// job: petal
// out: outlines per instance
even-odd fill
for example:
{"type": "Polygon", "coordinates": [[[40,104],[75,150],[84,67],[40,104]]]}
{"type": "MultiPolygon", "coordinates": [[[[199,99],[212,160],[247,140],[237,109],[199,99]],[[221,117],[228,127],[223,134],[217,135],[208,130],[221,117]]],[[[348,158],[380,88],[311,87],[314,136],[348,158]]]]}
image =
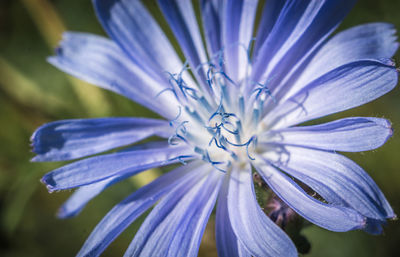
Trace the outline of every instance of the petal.
{"type": "Polygon", "coordinates": [[[270,0],[265,3],[261,16],[261,20],[258,26],[257,33],[255,40],[254,48],[253,52],[253,56],[257,56],[260,49],[260,48],[265,41],[268,37],[272,30],[284,6],[286,1],[278,0],[270,0]]]}
{"type": "Polygon", "coordinates": [[[381,220],[378,220],[367,218],[367,223],[363,230],[368,233],[374,235],[378,235],[382,233],[383,231],[382,225],[386,224],[386,222],[381,220]]]}
{"type": "Polygon", "coordinates": [[[195,68],[202,63],[206,62],[207,58],[204,49],[199,28],[197,22],[196,18],[191,1],[164,0],[162,1],[158,1],[160,8],[169,24],[177,39],[186,57],[189,61],[194,69],[195,68]]]}
{"type": "Polygon", "coordinates": [[[71,75],[103,88],[120,94],[154,111],[167,118],[172,118],[176,116],[178,103],[170,94],[158,94],[169,85],[163,80],[159,79],[152,74],[145,71],[138,65],[131,61],[123,51],[113,42],[105,38],[89,34],[81,33],[70,33],[64,33],[62,42],[56,52],[56,56],[48,58],[49,62],[58,68],[71,75]]]}
{"type": "Polygon", "coordinates": [[[130,57],[140,66],[160,77],[164,71],[174,73],[180,71],[183,65],[171,44],[159,26],[140,0],[93,0],[96,13],[103,27],[110,37],[126,51],[130,57]]]}
{"type": "Polygon", "coordinates": [[[172,190],[178,190],[193,185],[196,180],[202,178],[205,174],[204,170],[201,166],[199,169],[199,163],[198,163],[180,167],[164,175],[147,185],[139,189],[113,208],[101,221],[92,232],[81,249],[77,256],[99,256],[109,244],[124,230],[137,218],[158,201],[165,194],[172,190]]]}
{"type": "Polygon", "coordinates": [[[88,202],[96,196],[98,195],[105,189],[112,184],[115,179],[116,178],[112,177],[98,182],[81,187],[75,191],[61,207],[58,212],[57,215],[58,218],[68,218],[73,217],[79,214],[81,210],[85,207],[88,202]]]}
{"type": "Polygon", "coordinates": [[[70,160],[98,153],[137,142],[148,137],[156,135],[166,137],[173,133],[167,121],[142,118],[97,118],[91,119],[67,120],[52,122],[39,127],[34,133],[31,138],[34,153],[39,154],[31,160],[34,161],[53,161],[70,160]]]}
{"type": "Polygon", "coordinates": [[[216,229],[216,243],[218,252],[218,256],[223,257],[249,257],[251,256],[244,248],[233,231],[229,217],[227,201],[229,182],[229,176],[226,177],[219,194],[217,207],[216,214],[216,219],[215,223],[216,229]]]}
{"type": "Polygon", "coordinates": [[[276,166],[309,186],[319,194],[327,201],[334,204],[349,207],[354,209],[366,217],[379,220],[384,220],[395,216],[392,209],[381,191],[374,181],[370,178],[366,172],[354,162],[343,156],[335,153],[304,148],[299,147],[285,146],[282,150],[280,154],[266,153],[265,157],[276,166]]]}
{"type": "Polygon", "coordinates": [[[341,232],[362,228],[365,224],[366,220],[357,212],[349,208],[327,204],[315,199],[307,194],[304,190],[291,179],[276,169],[272,166],[267,164],[257,163],[256,168],[259,173],[275,193],[295,211],[309,221],[319,226],[332,231],[341,232]]]}
{"type": "Polygon", "coordinates": [[[224,49],[225,61],[225,68],[229,76],[235,81],[239,81],[245,77],[249,60],[248,51],[253,33],[253,27],[255,19],[258,1],[259,0],[227,0],[223,6],[222,21],[222,41],[224,49]]]}
{"type": "Polygon", "coordinates": [[[203,24],[204,34],[208,49],[209,56],[215,56],[222,48],[221,28],[222,18],[222,14],[223,6],[224,2],[220,1],[201,0],[200,3],[201,12],[203,24]]]}
{"type": "Polygon", "coordinates": [[[300,65],[302,60],[306,57],[324,41],[340,23],[353,6],[355,2],[354,0],[330,0],[316,1],[300,0],[298,1],[287,1],[283,7],[280,15],[268,37],[262,45],[254,63],[253,70],[253,80],[263,83],[272,75],[274,78],[273,83],[279,83],[295,65],[300,65]]]}
{"type": "Polygon", "coordinates": [[[206,78],[205,74],[206,70],[197,69],[203,66],[200,65],[207,63],[207,58],[202,39],[191,1],[167,0],[158,0],[158,4],[164,16],[171,28],[182,50],[192,69],[194,74],[198,81],[203,87],[204,92],[209,92],[209,87],[205,84],[206,78]]]}
{"type": "Polygon", "coordinates": [[[57,217],[62,219],[67,218],[73,217],[79,214],[89,201],[93,199],[103,191],[112,185],[133,175],[138,172],[134,171],[132,173],[128,173],[120,175],[116,175],[106,179],[90,184],[79,187],[67,200],[60,208],[57,214],[57,217]]]}
{"type": "Polygon", "coordinates": [[[250,165],[247,165],[246,170],[232,170],[231,177],[229,184],[228,201],[228,207],[229,217],[233,230],[240,241],[246,249],[251,255],[260,257],[263,256],[297,256],[297,252],[296,248],[288,236],[274,223],[269,219],[261,209],[256,200],[252,178],[250,165]]]}
{"type": "Polygon", "coordinates": [[[259,137],[259,142],[266,143],[301,146],[321,149],[326,150],[353,152],[365,151],[375,149],[383,145],[392,135],[393,131],[390,122],[384,119],[367,117],[353,117],[351,118],[346,118],[318,125],[295,127],[286,128],[268,132],[259,137]]]}
{"type": "Polygon", "coordinates": [[[42,178],[42,182],[46,184],[49,191],[63,190],[89,184],[109,178],[116,175],[123,175],[128,173],[132,175],[147,169],[167,165],[178,162],[184,157],[190,158],[193,156],[188,156],[183,153],[187,152],[187,148],[179,146],[177,147],[165,146],[159,148],[140,150],[130,150],[109,154],[97,156],[78,161],[59,168],[48,173],[42,178]]]}
{"type": "Polygon", "coordinates": [[[124,256],[197,256],[201,238],[207,222],[215,203],[224,173],[207,169],[209,175],[205,178],[188,183],[185,187],[179,188],[168,194],[153,210],[146,219],[135,236],[124,256]]]}
{"type": "Polygon", "coordinates": [[[383,95],[391,90],[396,86],[398,78],[398,73],[395,67],[383,64],[379,62],[366,60],[352,63],[340,67],[332,71],[313,81],[298,93],[284,102],[279,104],[266,115],[264,122],[275,129],[287,127],[317,118],[356,107],[371,101],[383,95]]]}
{"type": "Polygon", "coordinates": [[[392,24],[382,23],[372,23],[354,27],[339,33],[329,40],[322,46],[311,60],[300,76],[285,97],[287,98],[297,92],[303,87],[313,80],[330,71],[336,68],[349,63],[365,59],[387,59],[392,57],[398,48],[399,44],[395,35],[396,31],[392,24]]]}

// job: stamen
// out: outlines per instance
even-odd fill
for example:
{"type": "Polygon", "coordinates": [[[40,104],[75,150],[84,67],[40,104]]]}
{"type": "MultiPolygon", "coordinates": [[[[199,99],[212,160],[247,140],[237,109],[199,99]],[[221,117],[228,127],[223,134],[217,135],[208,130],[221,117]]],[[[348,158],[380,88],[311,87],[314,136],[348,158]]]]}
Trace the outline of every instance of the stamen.
{"type": "Polygon", "coordinates": [[[186,158],[190,159],[194,157],[193,155],[182,155],[174,158],[168,159],[168,161],[172,161],[177,160],[184,165],[186,165],[187,164],[184,159],[186,158]]]}
{"type": "MultiPolygon", "coordinates": [[[[196,66],[195,72],[199,73],[200,69],[205,72],[207,87],[193,88],[187,85],[183,78],[183,72],[190,70],[186,63],[178,74],[169,74],[171,87],[169,90],[182,100],[177,117],[169,122],[175,129],[175,134],[168,139],[170,144],[178,144],[177,140],[186,142],[194,147],[194,152],[203,156],[203,160],[208,162],[218,170],[225,172],[233,161],[244,161],[238,159],[247,156],[250,160],[254,160],[249,151],[252,144],[256,148],[257,140],[256,134],[249,138],[244,128],[248,127],[252,131],[257,127],[264,109],[264,103],[267,98],[275,99],[267,86],[270,80],[264,84],[249,81],[247,77],[242,78],[238,81],[234,81],[224,70],[224,48],[209,61],[196,66]],[[254,89],[248,103],[241,94],[242,86],[253,86],[254,89]],[[249,110],[251,115],[244,115],[249,110]],[[185,121],[181,120],[184,113],[185,121]],[[246,150],[245,156],[243,146],[246,150]],[[241,146],[243,149],[236,149],[241,146]],[[186,126],[189,122],[191,126],[186,126]]],[[[235,44],[245,48],[248,58],[250,58],[252,39],[247,47],[240,43],[235,44]]]]}
{"type": "Polygon", "coordinates": [[[158,98],[161,94],[165,92],[170,91],[173,93],[177,100],[178,100],[178,97],[174,89],[170,88],[166,88],[164,89],[158,93],[155,97],[156,98],[158,98]]]}
{"type": "Polygon", "coordinates": [[[265,84],[258,83],[260,82],[256,82],[252,81],[253,85],[257,85],[260,87],[255,88],[253,91],[253,93],[257,92],[256,93],[255,99],[258,100],[258,99],[263,92],[269,96],[270,96],[272,100],[276,103],[276,99],[275,98],[272,94],[270,90],[267,86],[267,84],[274,78],[272,78],[268,80],[267,81],[265,84]]]}
{"type": "Polygon", "coordinates": [[[215,168],[220,171],[226,173],[227,171],[218,167],[217,166],[217,165],[221,165],[226,163],[226,167],[228,167],[232,164],[231,163],[230,161],[225,162],[217,161],[212,161],[207,150],[205,151],[205,155],[203,155],[203,159],[208,162],[215,168]]]}
{"type": "Polygon", "coordinates": [[[172,135],[168,138],[168,144],[172,146],[175,145],[179,144],[177,143],[172,141],[175,139],[177,139],[176,135],[174,134],[172,135]]]}
{"type": "MultiPolygon", "coordinates": [[[[183,140],[181,141],[187,142],[187,139],[184,137],[187,137],[188,134],[185,125],[189,121],[182,121],[175,129],[175,134],[171,135],[168,139],[168,144],[172,145],[176,145],[179,143],[173,142],[173,140],[178,139],[183,140]],[[183,136],[178,133],[182,132],[183,134],[183,136]]],[[[171,126],[171,121],[170,124],[171,126]]]]}
{"type": "Polygon", "coordinates": [[[231,142],[227,140],[225,141],[229,144],[237,147],[241,147],[246,146],[246,151],[247,155],[250,160],[255,160],[255,158],[251,157],[249,154],[248,149],[249,145],[253,142],[253,143],[255,146],[257,142],[257,138],[255,135],[251,137],[246,143],[240,144],[236,144],[231,142]]]}

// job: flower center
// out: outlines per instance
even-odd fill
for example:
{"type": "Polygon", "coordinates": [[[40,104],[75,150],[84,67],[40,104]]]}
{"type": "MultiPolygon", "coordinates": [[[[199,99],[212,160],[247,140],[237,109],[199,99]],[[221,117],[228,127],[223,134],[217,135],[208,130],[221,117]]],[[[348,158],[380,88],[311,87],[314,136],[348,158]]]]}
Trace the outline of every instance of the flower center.
{"type": "Polygon", "coordinates": [[[160,93],[170,90],[180,103],[178,114],[176,118],[170,121],[170,125],[175,128],[175,132],[168,140],[172,145],[182,141],[192,146],[195,152],[202,156],[202,159],[222,171],[226,171],[235,162],[246,162],[254,159],[254,154],[257,149],[257,132],[260,131],[259,122],[262,113],[265,99],[270,94],[268,88],[258,83],[250,83],[246,77],[238,82],[232,80],[224,71],[221,65],[217,66],[211,62],[201,67],[204,71],[206,82],[202,85],[190,85],[184,77],[188,78],[191,74],[185,74],[189,68],[185,68],[178,74],[169,74],[171,87],[160,93]],[[243,89],[250,86],[255,88],[245,102],[243,89]],[[207,66],[207,70],[203,69],[207,66]]]}

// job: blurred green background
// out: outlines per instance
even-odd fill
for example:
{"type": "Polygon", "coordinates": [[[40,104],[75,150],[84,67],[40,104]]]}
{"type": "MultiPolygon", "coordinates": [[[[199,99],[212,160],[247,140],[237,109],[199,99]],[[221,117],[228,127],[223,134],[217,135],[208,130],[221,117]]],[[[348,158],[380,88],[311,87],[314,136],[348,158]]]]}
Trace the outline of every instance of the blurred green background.
{"type": "MultiPolygon", "coordinates": [[[[39,180],[44,173],[60,165],[60,163],[29,163],[33,155],[30,151],[29,138],[35,128],[44,123],[61,119],[112,116],[155,116],[151,112],[115,94],[97,88],[72,78],[55,69],[46,62],[46,57],[51,55],[64,30],[84,31],[99,34],[104,34],[95,17],[90,0],[0,0],[0,201],[0,256],[74,256],[78,251],[90,232],[111,207],[137,188],[155,177],[160,171],[154,170],[145,176],[140,175],[111,188],[91,202],[78,217],[61,221],[54,216],[58,208],[71,192],[64,192],[49,194],[39,180]]],[[[394,91],[372,103],[338,115],[329,119],[348,116],[367,116],[384,117],[392,121],[394,129],[394,137],[380,149],[370,152],[349,155],[369,172],[386,195],[396,213],[400,213],[400,160],[399,156],[400,140],[398,133],[400,126],[400,103],[399,90],[394,91]]],[[[346,233],[334,233],[313,226],[306,228],[303,232],[309,239],[312,245],[311,253],[306,256],[398,256],[398,249],[400,241],[400,226],[398,221],[389,221],[382,236],[373,236],[357,231],[346,233]]],[[[393,23],[400,30],[400,0],[364,0],[359,2],[339,29],[369,22],[382,21],[393,23]]],[[[141,219],[124,232],[105,252],[103,256],[121,256],[138,228],[141,219]]],[[[199,256],[216,256],[212,219],[207,228],[200,251],[199,256]]],[[[400,61],[398,53],[394,60],[400,61]]]]}

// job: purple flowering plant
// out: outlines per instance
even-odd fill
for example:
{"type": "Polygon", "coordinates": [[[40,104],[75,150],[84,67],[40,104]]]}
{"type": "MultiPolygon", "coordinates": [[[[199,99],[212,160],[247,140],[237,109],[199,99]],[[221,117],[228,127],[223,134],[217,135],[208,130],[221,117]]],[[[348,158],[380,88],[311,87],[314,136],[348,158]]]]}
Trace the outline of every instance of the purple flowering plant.
{"type": "Polygon", "coordinates": [[[377,185],[360,166],[338,152],[357,152],[375,149],[384,144],[392,134],[391,122],[381,118],[367,117],[350,117],[316,125],[306,125],[302,123],[365,104],[391,91],[397,84],[398,72],[391,59],[398,47],[393,26],[385,23],[374,23],[357,26],[331,36],[356,1],[349,0],[268,0],[264,5],[255,0],[201,0],[199,20],[191,1],[159,0],[158,5],[177,41],[186,61],[182,62],[174,48],[143,2],[136,0],[93,0],[96,13],[110,39],[85,33],[67,32],[55,53],[48,61],[59,69],[76,77],[129,98],[160,115],[159,119],[125,117],[65,120],[48,123],[38,128],[32,137],[33,151],[37,154],[32,161],[62,161],[80,159],[48,173],[41,179],[50,192],[78,188],[61,208],[58,216],[65,218],[77,215],[89,201],[113,184],[148,169],[175,164],[181,165],[134,192],[112,209],[98,224],[80,250],[77,256],[99,256],[118,235],[147,210],[154,206],[127,249],[125,256],[196,256],[205,226],[215,206],[216,212],[216,243],[219,256],[297,256],[296,247],[284,230],[282,224],[291,220],[286,217],[297,214],[310,222],[328,230],[341,232],[358,229],[374,234],[381,233],[386,220],[394,218],[395,214],[377,185]],[[254,173],[262,185],[273,193],[265,211],[259,205],[255,195],[254,173]],[[133,144],[154,136],[161,140],[149,143],[133,144]],[[257,10],[262,7],[259,24],[255,25],[257,10]],[[95,155],[119,147],[126,147],[111,153],[95,155]]]}

